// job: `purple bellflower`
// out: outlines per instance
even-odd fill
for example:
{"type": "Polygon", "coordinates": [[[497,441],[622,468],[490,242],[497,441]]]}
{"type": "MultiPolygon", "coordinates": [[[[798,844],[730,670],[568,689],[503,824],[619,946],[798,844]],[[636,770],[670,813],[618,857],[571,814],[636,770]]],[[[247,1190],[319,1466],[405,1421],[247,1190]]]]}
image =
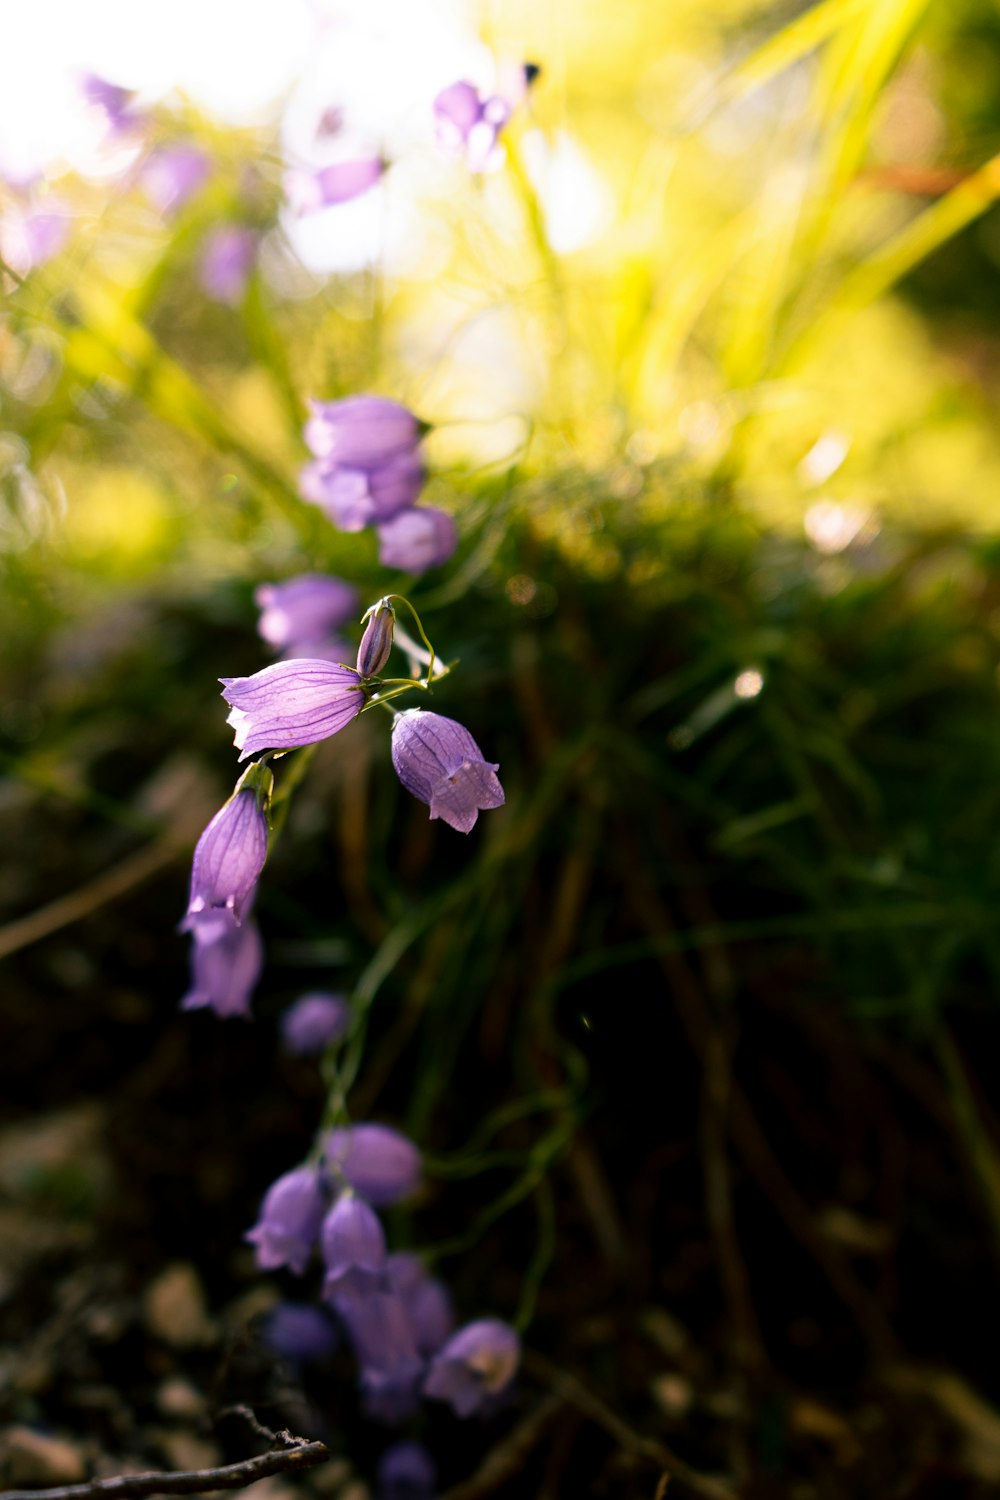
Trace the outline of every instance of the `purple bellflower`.
{"type": "Polygon", "coordinates": [[[321,1235],[323,1256],[326,1267],[323,1295],[328,1300],[336,1296],[351,1298],[381,1289],[385,1281],[386,1244],[381,1222],[370,1205],[349,1189],[339,1196],[323,1221],[321,1235]]]}
{"type": "Polygon", "coordinates": [[[189,899],[185,927],[205,912],[221,909],[231,912],[237,923],[241,922],[244,909],[251,903],[267,854],[268,828],[266,812],[273,784],[273,777],[269,767],[253,764],[244,774],[231,797],[215,815],[202,834],[194,851],[189,899]]]}
{"type": "Polygon", "coordinates": [[[417,501],[426,476],[418,451],[422,428],[416,417],[402,404],[382,397],[362,395],[331,402],[311,402],[311,414],[303,435],[315,461],[302,470],[299,483],[305,499],[319,506],[340,529],[353,532],[373,523],[385,522],[417,501]]]}
{"type": "Polygon", "coordinates": [[[249,228],[236,224],[219,225],[208,234],[202,246],[198,270],[200,284],[209,297],[226,306],[237,306],[242,302],[255,261],[257,250],[257,237],[249,228]]]}
{"type": "Polygon", "coordinates": [[[366,1414],[383,1421],[395,1422],[407,1419],[418,1407],[418,1384],[424,1369],[424,1363],[417,1350],[410,1321],[402,1300],[389,1290],[369,1289],[361,1296],[357,1292],[337,1294],[334,1299],[336,1308],[347,1330],[357,1358],[366,1414]]]}
{"type": "Polygon", "coordinates": [[[319,1363],[329,1358],[337,1349],[338,1335],[333,1322],[325,1310],[312,1304],[285,1302],[277,1303],[266,1316],[262,1330],[263,1340],[274,1353],[294,1364],[319,1363]]]}
{"type": "Polygon", "coordinates": [[[272,1270],[285,1266],[300,1276],[306,1271],[313,1248],[319,1236],[326,1207],[326,1194],[320,1173],[313,1167],[304,1166],[283,1174],[268,1190],[263,1200],[257,1224],[244,1237],[255,1246],[257,1263],[261,1270],[272,1270]]]}
{"type": "Polygon", "coordinates": [[[263,947],[256,923],[251,918],[238,923],[232,911],[226,908],[209,908],[184,922],[193,937],[191,953],[191,987],[180,1002],[182,1010],[211,1009],[221,1018],[250,1018],[250,1001],[263,967],[263,947]]]}
{"type": "Polygon", "coordinates": [[[468,833],[476,823],[479,811],[500,807],[506,799],[496,775],[498,763],[486,763],[470,732],[457,722],[429,711],[414,709],[399,713],[393,724],[391,752],[393,765],[404,787],[416,797],[429,805],[431,819],[440,818],[458,831],[468,833]]]}
{"type": "Polygon", "coordinates": [[[387,521],[414,504],[426,480],[426,472],[418,457],[403,454],[372,470],[339,466],[329,461],[318,460],[304,467],[300,475],[300,491],[307,501],[318,506],[339,529],[348,532],[360,531],[369,525],[387,521]]]}
{"type": "Polygon", "coordinates": [[[305,1057],[319,1054],[331,1042],[343,1036],[350,1022],[350,1008],[343,996],[323,993],[311,993],[302,996],[281,1017],[281,1036],[285,1051],[295,1056],[305,1057]]]}
{"type": "Polygon", "coordinates": [[[420,573],[445,562],[452,556],[457,546],[457,533],[454,519],[447,513],[436,508],[423,506],[403,509],[391,517],[378,523],[379,559],[383,566],[400,568],[412,573],[420,573]]]}
{"type": "Polygon", "coordinates": [[[210,175],[211,165],[208,155],[200,148],[192,144],[178,144],[159,148],[146,159],[139,174],[142,188],[150,202],[165,216],[173,215],[200,190],[210,175]]]}
{"type": "Polygon", "coordinates": [[[349,667],[314,658],[301,658],[274,663],[249,677],[222,679],[224,700],[232,707],[227,722],[234,727],[234,741],[243,759],[264,749],[288,749],[318,742],[338,733],[359,714],[366,701],[358,672],[349,667]]]}
{"type": "Polygon", "coordinates": [[[0,252],[11,269],[22,276],[52,260],[63,248],[70,234],[74,218],[68,208],[49,197],[44,207],[10,207],[0,222],[0,252]]]}
{"type": "Polygon", "coordinates": [[[378,1124],[362,1124],[330,1130],[327,1135],[324,1154],[327,1165],[356,1191],[373,1204],[380,1207],[392,1205],[409,1197],[418,1187],[422,1173],[422,1160],[419,1150],[406,1136],[389,1126],[378,1124]]]}
{"type": "Polygon", "coordinates": [[[84,72],[79,79],[80,92],[86,104],[103,118],[107,130],[111,136],[121,136],[141,126],[144,122],[144,115],[133,109],[134,90],[115,84],[93,72],[84,72]]]}
{"type": "Polygon", "coordinates": [[[317,169],[295,168],[286,173],[284,184],[286,198],[294,214],[302,216],[317,212],[321,209],[346,202],[370,190],[379,180],[386,168],[387,163],[379,157],[366,157],[358,159],[335,162],[317,169]]]}
{"type": "Polygon", "coordinates": [[[504,152],[498,143],[499,135],[510,118],[511,107],[507,100],[498,95],[483,97],[470,82],[463,80],[451,85],[437,95],[433,103],[437,139],[440,146],[451,155],[464,156],[470,170],[477,172],[490,170],[502,162],[504,152]]]}
{"type": "Polygon", "coordinates": [[[455,1325],[454,1311],[450,1295],[442,1282],[430,1276],[420,1257],[411,1252],[398,1252],[387,1257],[386,1268],[390,1290],[400,1297],[407,1311],[418,1352],[425,1357],[436,1354],[451,1334],[455,1325]]]}
{"type": "Polygon", "coordinates": [[[259,635],[273,647],[301,653],[301,648],[324,642],[335,631],[356,615],[359,605],[358,592],[352,585],[332,575],[302,574],[277,583],[264,583],[256,589],[254,599],[261,611],[258,627],[259,635]]]}
{"type": "Polygon", "coordinates": [[[380,1457],[376,1471],[376,1500],[433,1500],[437,1487],[437,1469],[431,1456],[421,1444],[410,1441],[400,1441],[389,1446],[380,1457]]]}
{"type": "Polygon", "coordinates": [[[357,654],[356,669],[362,678],[374,677],[383,669],[391,651],[395,621],[395,613],[390,598],[381,600],[368,611],[366,617],[367,622],[357,654]]]}
{"type": "Polygon", "coordinates": [[[458,1417],[466,1418],[485,1406],[507,1389],[514,1377],[520,1361],[520,1341],[517,1333],[511,1326],[496,1319],[482,1319],[466,1325],[453,1335],[434,1358],[423,1386],[424,1395],[449,1402],[458,1417]]]}

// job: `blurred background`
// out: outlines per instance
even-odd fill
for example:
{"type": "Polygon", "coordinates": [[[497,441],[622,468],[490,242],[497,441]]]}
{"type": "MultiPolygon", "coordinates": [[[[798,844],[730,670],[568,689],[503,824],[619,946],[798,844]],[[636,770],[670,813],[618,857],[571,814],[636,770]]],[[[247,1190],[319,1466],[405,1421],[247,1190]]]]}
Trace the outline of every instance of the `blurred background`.
{"type": "Polygon", "coordinates": [[[326,1097],[319,1067],[276,1051],[278,1016],[303,991],[336,990],[371,1008],[348,1108],[406,1129],[428,1154],[423,1196],[390,1219],[394,1243],[428,1253],[465,1319],[489,1312],[517,1322],[529,1353],[517,1392],[492,1423],[461,1424],[435,1409],[409,1427],[435,1454],[444,1494],[497,1453],[500,1473],[459,1494],[640,1496],[670,1495],[980,1497],[1000,1485],[997,981],[1000,279],[1000,14],[991,0],[873,0],[450,4],[443,0],[206,0],[163,7],[42,0],[6,18],[0,84],[0,1478],[25,1485],[241,1458],[252,1435],[221,1411],[247,1401],[263,1422],[328,1438],[338,1461],[295,1483],[323,1495],[367,1493],[388,1434],[358,1413],[350,1359],[293,1369],[262,1338],[261,1319],[296,1283],[259,1275],[242,1237],[267,1186],[308,1152],[326,1097]],[[265,667],[254,589],[308,571],[349,579],[366,605],[393,589],[410,596],[451,672],[432,707],[468,725],[508,792],[464,840],[398,786],[377,714],[320,748],[294,796],[256,904],[267,956],[251,1023],[177,1011],[189,981],[182,918],[193,842],[232,788],[237,764],[216,679],[265,667]],[[456,518],[458,552],[416,577],[382,565],[373,532],[343,533],[300,494],[307,402],[362,392],[402,400],[428,424],[426,501],[456,518]],[[431,103],[456,78],[514,104],[488,172],[439,149],[431,103]],[[326,165],[378,157],[377,184],[343,202],[303,204],[300,184],[326,165]]]}

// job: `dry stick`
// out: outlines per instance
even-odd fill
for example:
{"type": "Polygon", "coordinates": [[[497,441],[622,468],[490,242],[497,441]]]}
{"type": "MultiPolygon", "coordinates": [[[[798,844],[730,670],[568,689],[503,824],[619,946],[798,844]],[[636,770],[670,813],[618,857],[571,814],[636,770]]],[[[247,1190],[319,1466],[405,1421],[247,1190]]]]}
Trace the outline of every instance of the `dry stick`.
{"type": "MultiPolygon", "coordinates": [[[[703,1500],[738,1500],[738,1495],[729,1485],[693,1469],[665,1443],[637,1432],[582,1384],[576,1377],[552,1364],[545,1358],[529,1350],[522,1356],[525,1370],[548,1385],[567,1402],[609,1434],[624,1451],[661,1469],[680,1484],[684,1484],[703,1500]]],[[[441,1500],[451,1500],[451,1492],[441,1500]]]]}
{"type": "Polygon", "coordinates": [[[521,1470],[548,1428],[568,1404],[562,1395],[551,1395],[515,1427],[500,1444],[491,1451],[473,1475],[448,1489],[440,1496],[440,1500],[478,1500],[492,1493],[521,1470]]]}
{"type": "Polygon", "coordinates": [[[143,1472],[46,1489],[0,1491],[0,1500],[106,1500],[134,1500],[159,1494],[172,1495],[241,1488],[269,1475],[296,1471],[326,1462],[334,1455],[324,1442],[302,1442],[299,1446],[284,1448],[224,1466],[188,1471],[143,1472]]]}
{"type": "Polygon", "coordinates": [[[125,894],[134,887],[158,873],[176,859],[183,846],[172,835],[154,841],[69,894],[50,903],[0,929],[0,960],[48,936],[64,927],[89,916],[94,911],[125,894]]]}

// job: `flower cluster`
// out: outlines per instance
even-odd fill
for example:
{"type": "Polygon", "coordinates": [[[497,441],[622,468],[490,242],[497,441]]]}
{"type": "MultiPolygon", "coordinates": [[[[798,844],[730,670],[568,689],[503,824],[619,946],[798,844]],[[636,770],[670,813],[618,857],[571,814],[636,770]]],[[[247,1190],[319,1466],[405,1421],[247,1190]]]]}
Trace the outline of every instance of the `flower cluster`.
{"type": "MultiPolygon", "coordinates": [[[[419,1150],[404,1135],[386,1125],[360,1124],[327,1132],[317,1164],[299,1167],[279,1178],[265,1194],[257,1224],[246,1234],[262,1270],[286,1269],[303,1276],[317,1247],[325,1267],[321,1298],[347,1335],[356,1356],[365,1410],[371,1417],[391,1424],[408,1418],[417,1409],[421,1395],[446,1402],[460,1418],[488,1409],[507,1391],[519,1367],[520,1343],[516,1330],[496,1318],[483,1318],[457,1330],[449,1292],[414,1253],[389,1251],[377,1209],[406,1200],[419,1188],[422,1166],[419,1150]]],[[[277,1331],[298,1358],[312,1357],[317,1343],[325,1350],[324,1330],[301,1310],[286,1314],[277,1331]]]]}
{"type": "Polygon", "coordinates": [[[319,507],[340,530],[354,532],[373,525],[378,533],[381,564],[417,573],[448,560],[458,543],[453,519],[443,511],[416,505],[427,474],[418,448],[424,431],[416,416],[402,404],[384,397],[363,395],[330,402],[313,401],[303,437],[314,459],[300,473],[302,496],[319,507]]]}

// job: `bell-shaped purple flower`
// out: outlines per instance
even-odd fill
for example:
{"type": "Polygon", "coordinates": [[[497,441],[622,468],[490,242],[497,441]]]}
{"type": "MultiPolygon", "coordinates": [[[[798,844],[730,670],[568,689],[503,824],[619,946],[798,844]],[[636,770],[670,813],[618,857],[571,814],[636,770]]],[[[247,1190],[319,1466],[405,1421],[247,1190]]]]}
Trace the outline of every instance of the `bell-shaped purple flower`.
{"type": "Polygon", "coordinates": [[[431,1455],[421,1444],[409,1440],[392,1444],[381,1456],[376,1469],[376,1500],[434,1500],[437,1486],[437,1470],[431,1455]]]}
{"type": "Polygon", "coordinates": [[[435,508],[422,506],[403,509],[392,517],[378,523],[379,559],[383,566],[400,568],[413,573],[420,573],[449,560],[457,546],[457,532],[454,520],[449,514],[435,508]]]}
{"type": "Polygon", "coordinates": [[[389,1126],[378,1124],[361,1124],[332,1130],[327,1134],[324,1153],[327,1164],[369,1202],[379,1207],[392,1205],[410,1196],[419,1185],[422,1173],[422,1160],[418,1148],[403,1134],[389,1126]]]}
{"type": "Polygon", "coordinates": [[[266,1315],[262,1330],[263,1340],[273,1352],[294,1364],[320,1363],[329,1358],[336,1350],[338,1343],[337,1329],[328,1313],[320,1307],[306,1303],[279,1302],[266,1315]]]}
{"type": "Polygon", "coordinates": [[[465,157],[470,170],[477,172],[491,169],[502,161],[502,148],[498,146],[498,137],[511,116],[511,105],[499,95],[483,97],[469,81],[462,80],[449,86],[435,98],[433,105],[438,143],[449,153],[465,157]]]}
{"type": "Polygon", "coordinates": [[[387,521],[414,504],[424,484],[426,472],[418,457],[405,452],[373,470],[340,466],[329,460],[318,460],[304,467],[300,475],[300,491],[306,500],[318,506],[339,529],[348,532],[360,531],[370,524],[387,521]]]}
{"type": "Polygon", "coordinates": [[[385,1280],[386,1242],[381,1222],[368,1203],[348,1189],[339,1196],[323,1221],[321,1235],[323,1256],[326,1268],[323,1290],[324,1297],[364,1295],[381,1287],[385,1280]]]}
{"type": "Polygon", "coordinates": [[[264,583],[256,589],[254,599],[261,611],[257,631],[267,643],[279,650],[301,648],[322,642],[357,614],[360,602],[357,590],[350,584],[333,575],[304,574],[276,583],[264,583]]]}
{"type": "Polygon", "coordinates": [[[437,1353],[454,1329],[455,1323],[454,1309],[449,1292],[441,1281],[430,1276],[420,1257],[410,1252],[398,1252],[388,1257],[386,1267],[390,1289],[400,1297],[407,1311],[418,1352],[425,1358],[437,1353]]]}
{"type": "Polygon", "coordinates": [[[455,721],[428,711],[415,709],[399,713],[393,725],[391,754],[393,765],[404,787],[430,806],[430,819],[441,818],[458,831],[469,833],[477,820],[478,812],[502,806],[506,799],[497,777],[498,763],[487,763],[469,731],[455,721]]]}
{"type": "Polygon", "coordinates": [[[180,1002],[182,1010],[211,1009],[221,1018],[251,1018],[250,1001],[263,967],[263,947],[256,923],[251,919],[238,923],[232,911],[225,908],[210,908],[186,920],[185,927],[192,933],[191,964],[191,987],[180,1002]]]}
{"type": "Polygon", "coordinates": [[[166,216],[174,214],[197,193],[207,180],[211,171],[211,162],[206,152],[191,143],[160,147],[148,157],[140,172],[141,187],[153,206],[166,216]]]}
{"type": "Polygon", "coordinates": [[[286,197],[293,213],[301,216],[317,212],[321,209],[348,201],[370,190],[379,180],[386,168],[387,162],[376,156],[335,162],[318,169],[294,168],[286,174],[284,185],[286,197]]]}
{"type": "Polygon", "coordinates": [[[311,993],[302,996],[281,1017],[281,1035],[284,1049],[292,1055],[305,1057],[321,1053],[327,1045],[344,1034],[350,1022],[350,1008],[344,996],[324,993],[311,993]]]}
{"type": "Polygon", "coordinates": [[[257,254],[257,235],[242,225],[229,224],[219,226],[210,232],[203,244],[198,269],[199,281],[205,292],[216,301],[228,306],[238,306],[242,301],[257,254]]]}
{"type": "Polygon", "coordinates": [[[311,416],[304,430],[305,442],[315,457],[344,467],[372,470],[401,455],[414,452],[420,439],[420,425],[413,413],[399,402],[378,396],[360,395],[330,402],[310,401],[311,416]]]}
{"type": "Polygon", "coordinates": [[[5,212],[0,223],[0,254],[13,271],[22,276],[52,260],[62,249],[68,240],[73,224],[72,211],[56,200],[49,197],[44,208],[28,206],[23,208],[13,205],[5,212]]]}
{"type": "Polygon", "coordinates": [[[520,1361],[520,1340],[516,1331],[509,1325],[497,1319],[482,1319],[466,1325],[453,1335],[435,1357],[423,1385],[424,1395],[449,1402],[458,1417],[468,1417],[489,1403],[509,1386],[515,1375],[520,1361]]]}
{"type": "Polygon", "coordinates": [[[390,599],[382,599],[367,612],[367,622],[357,654],[356,668],[362,678],[373,677],[383,669],[391,651],[395,621],[395,613],[390,599]]]}
{"type": "Polygon", "coordinates": [[[251,903],[267,854],[268,829],[266,811],[274,778],[267,766],[252,765],[241,779],[233,795],[213,818],[201,835],[194,851],[186,927],[202,913],[215,909],[229,910],[239,923],[245,908],[251,903]]]}
{"type": "Polygon", "coordinates": [[[410,1321],[402,1300],[390,1291],[369,1287],[360,1293],[356,1290],[334,1293],[334,1304],[347,1330],[359,1364],[360,1381],[367,1398],[366,1408],[381,1419],[398,1420],[408,1415],[415,1404],[418,1382],[425,1366],[417,1350],[410,1321]]]}
{"type": "Polygon", "coordinates": [[[262,1203],[258,1222],[244,1237],[255,1246],[257,1263],[262,1270],[271,1270],[286,1266],[297,1275],[304,1274],[323,1222],[327,1198],[321,1174],[313,1167],[303,1166],[284,1174],[268,1190],[262,1203]]]}
{"type": "Polygon", "coordinates": [[[263,749],[287,749],[315,743],[338,733],[359,714],[366,701],[358,673],[350,667],[313,658],[299,658],[274,664],[248,677],[222,679],[224,700],[232,707],[227,721],[235,728],[234,743],[241,751],[240,760],[263,749]]]}

